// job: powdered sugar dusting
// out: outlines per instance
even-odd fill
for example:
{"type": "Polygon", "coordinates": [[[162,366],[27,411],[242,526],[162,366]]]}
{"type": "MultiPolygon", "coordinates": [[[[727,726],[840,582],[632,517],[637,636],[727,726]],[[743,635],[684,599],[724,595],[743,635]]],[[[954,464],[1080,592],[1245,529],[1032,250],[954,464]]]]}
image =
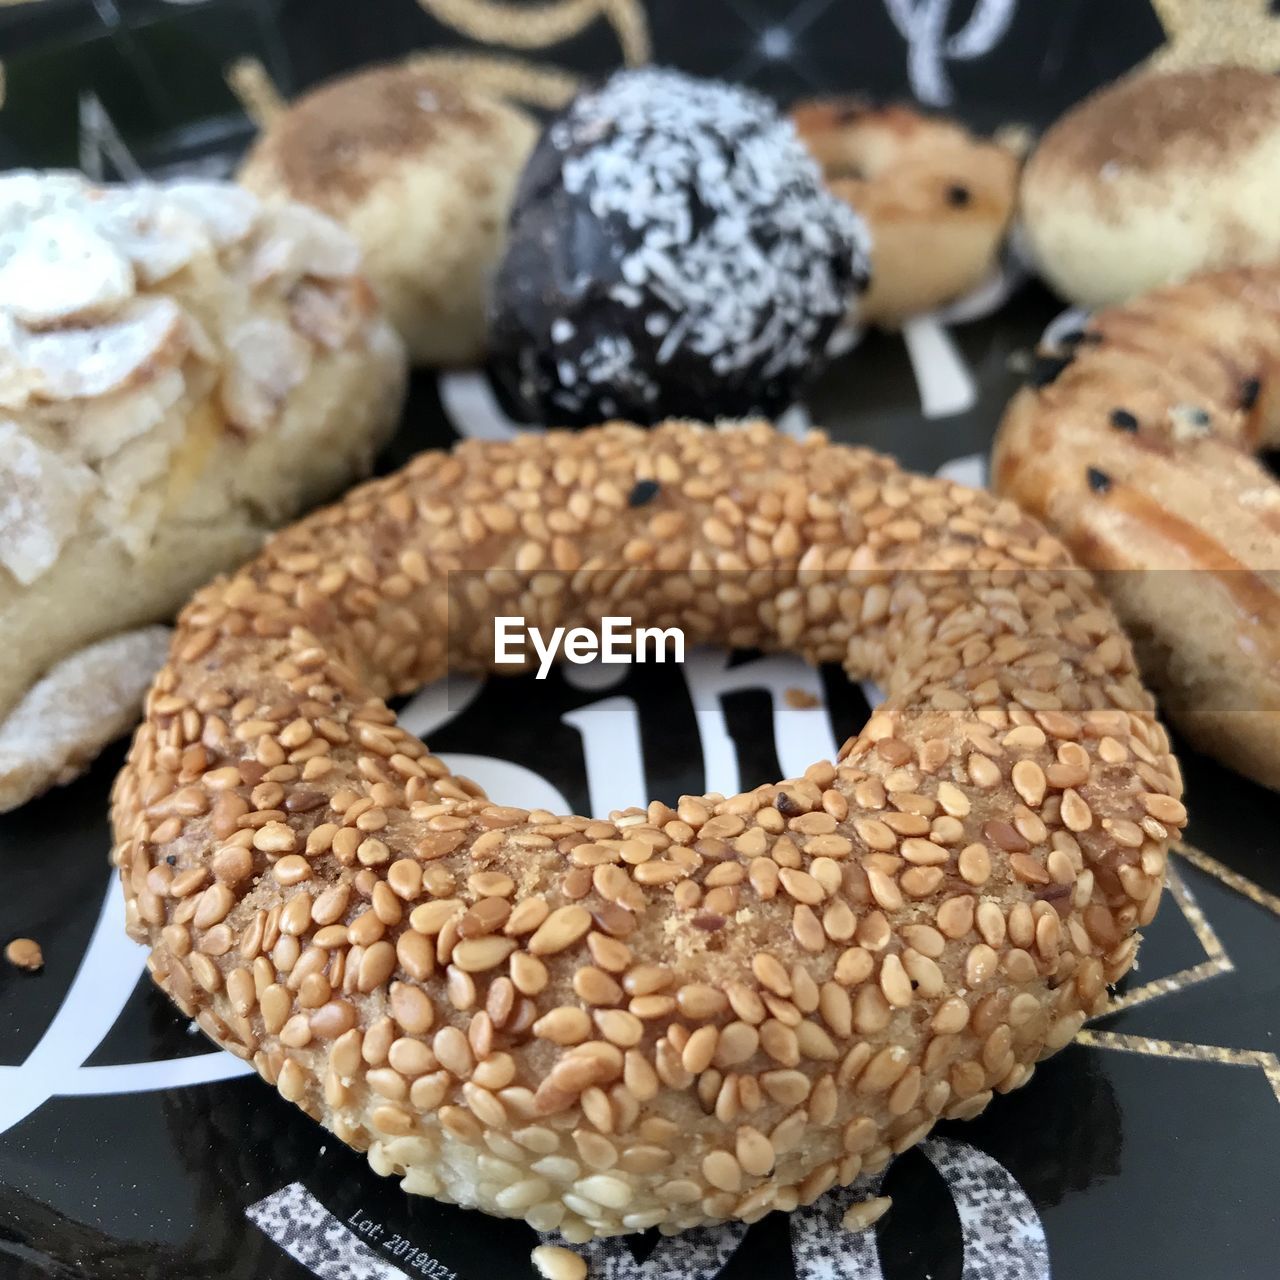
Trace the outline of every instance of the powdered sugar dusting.
{"type": "Polygon", "coordinates": [[[167,627],[149,627],[115,636],[83,649],[55,666],[0,723],[0,813],[16,807],[52,785],[70,781],[106,744],[129,728],[136,720],[144,692],[163,663],[171,633],[167,627]]]}
{"type": "Polygon", "coordinates": [[[134,287],[132,266],[96,228],[68,212],[51,212],[35,219],[21,234],[0,238],[0,307],[8,309],[20,322],[37,327],[112,309],[133,295],[134,287]]]}
{"type": "Polygon", "coordinates": [[[0,380],[0,403],[18,408],[29,400],[46,401],[94,398],[116,391],[132,381],[157,373],[162,364],[174,365],[186,354],[184,314],[169,297],[149,296],[133,298],[107,320],[96,324],[32,332],[16,331],[11,338],[11,349],[25,377],[21,398],[11,399],[7,383],[0,380]]]}
{"type": "Polygon", "coordinates": [[[245,430],[260,431],[269,426],[291,391],[305,378],[311,364],[311,347],[308,341],[287,322],[260,315],[247,321],[228,333],[226,341],[233,360],[221,385],[222,406],[230,422],[245,430]]]}
{"type": "Polygon", "coordinates": [[[370,314],[352,280],[359,267],[358,247],[345,231],[318,212],[290,204],[268,206],[233,184],[184,180],[166,184],[98,186],[73,173],[19,171],[0,175],[0,412],[0,568],[26,586],[52,567],[73,534],[94,529],[137,556],[147,551],[166,502],[165,476],[195,421],[207,430],[211,404],[214,424],[232,431],[263,432],[274,425],[320,349],[336,350],[363,333],[370,314]]]}
{"type": "Polygon", "coordinates": [[[253,278],[256,283],[279,279],[286,288],[305,276],[327,279],[347,278],[355,274],[360,269],[360,253],[356,242],[341,228],[325,215],[300,204],[281,204],[273,210],[273,231],[256,249],[253,266],[253,278]]]}
{"type": "Polygon", "coordinates": [[[94,475],[87,466],[64,462],[57,454],[23,434],[15,422],[0,419],[0,562],[23,586],[32,583],[55,562],[62,547],[75,531],[88,496],[94,488],[94,475]]]}

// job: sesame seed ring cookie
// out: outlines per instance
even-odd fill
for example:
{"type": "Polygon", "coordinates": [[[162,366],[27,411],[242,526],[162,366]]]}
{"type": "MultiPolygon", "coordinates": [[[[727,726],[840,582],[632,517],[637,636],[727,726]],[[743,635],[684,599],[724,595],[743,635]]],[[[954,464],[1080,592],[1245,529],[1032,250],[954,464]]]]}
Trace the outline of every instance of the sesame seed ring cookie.
{"type": "Polygon", "coordinates": [[[900,471],[890,459],[813,435],[797,442],[760,423],[720,429],[672,422],[648,432],[620,424],[431,452],[276,536],[253,564],[203,589],[185,610],[114,795],[113,818],[131,936],[150,944],[152,977],[199,1026],[408,1190],[518,1218],[574,1240],[659,1226],[664,1232],[801,1205],[921,1140],[938,1117],[972,1117],[1068,1041],[1130,964],[1159,899],[1167,842],[1185,820],[1179,773],[1123,635],[1097,589],[1050,535],[1007,500],[900,471]],[[565,625],[630,611],[636,623],[684,626],[687,638],[790,649],[882,682],[888,699],[832,762],[737,796],[691,796],[594,819],[518,809],[487,798],[400,726],[383,700],[458,667],[491,665],[493,616],[511,613],[565,625]]]}
{"type": "Polygon", "coordinates": [[[1172,722],[1198,747],[1255,780],[1280,790],[1280,483],[1257,454],[1280,445],[1280,395],[1275,352],[1280,351],[1280,266],[1213,272],[1100,312],[1057,349],[1040,353],[1031,385],[1013,398],[997,435],[993,468],[996,486],[1057,532],[1080,562],[1103,574],[1099,581],[1134,640],[1142,670],[1172,722]]]}

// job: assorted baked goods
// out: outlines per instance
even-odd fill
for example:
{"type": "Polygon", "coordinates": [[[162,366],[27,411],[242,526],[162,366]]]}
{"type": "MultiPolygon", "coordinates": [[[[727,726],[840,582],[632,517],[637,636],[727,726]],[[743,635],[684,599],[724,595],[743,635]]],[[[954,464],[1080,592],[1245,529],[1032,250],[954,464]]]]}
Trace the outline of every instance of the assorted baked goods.
{"type": "Polygon", "coordinates": [[[406,63],[374,67],[330,81],[302,96],[268,124],[239,171],[240,182],[263,197],[296,200],[317,207],[347,228],[363,249],[365,271],[417,365],[470,364],[482,359],[486,346],[485,306],[491,278],[502,249],[515,184],[539,130],[533,120],[518,107],[465,87],[460,81],[406,63]]]}
{"type": "Polygon", "coordinates": [[[615,416],[649,424],[670,416],[707,417],[778,413],[791,404],[820,359],[827,339],[868,277],[865,227],[849,208],[825,190],[817,167],[771,104],[749,90],[656,68],[616,72],[603,85],[580,94],[547,127],[521,178],[492,298],[491,369],[510,401],[529,419],[554,425],[589,425],[615,416]]]}
{"type": "Polygon", "coordinates": [[[760,423],[712,428],[685,422],[550,433],[427,453],[274,537],[255,562],[199,591],[184,611],[112,800],[116,849],[131,936],[149,945],[151,975],[202,1029],[407,1189],[560,1230],[569,1238],[763,1216],[807,1202],[919,1141],[938,1118],[973,1116],[1067,1042],[1128,967],[1160,897],[1167,845],[1185,821],[1179,772],[1113,613],[1056,539],[1008,500],[900,471],[890,459],[813,434],[800,442],[760,423]],[[735,797],[693,796],[593,819],[519,809],[483,795],[400,726],[384,700],[455,668],[490,669],[495,615],[519,613],[592,626],[606,612],[683,626],[690,640],[793,650],[879,680],[888,698],[833,762],[735,797]],[[709,572],[750,567],[731,592],[715,590],[709,572]]]}
{"type": "Polygon", "coordinates": [[[1098,313],[1059,350],[1042,353],[1037,382],[1015,396],[999,429],[994,452],[994,484],[1057,533],[1083,565],[1102,572],[1099,580],[1134,641],[1144,675],[1170,718],[1195,745],[1257,781],[1280,789],[1280,485],[1256,453],[1280,444],[1280,401],[1276,395],[1276,353],[1280,348],[1280,266],[1207,274],[1098,313]]]}
{"type": "Polygon", "coordinates": [[[0,176],[0,635],[0,810],[70,776],[131,713],[157,647],[153,637],[125,641],[77,662],[71,657],[94,643],[168,616],[202,581],[255,553],[265,531],[364,472],[398,416],[406,373],[403,349],[359,273],[359,249],[347,234],[323,216],[299,205],[266,206],[234,185],[203,182],[100,188],[73,174],[20,172],[0,176]],[[49,687],[18,706],[34,685],[68,659],[49,687]]]}
{"type": "Polygon", "coordinates": [[[977,137],[956,121],[925,114],[903,105],[877,106],[858,98],[829,98],[800,103],[790,113],[801,139],[817,158],[831,191],[846,201],[865,219],[871,234],[871,284],[860,306],[860,318],[869,323],[895,327],[910,316],[936,309],[977,287],[995,272],[1014,208],[1019,166],[1017,154],[1001,144],[977,137]]]}
{"type": "Polygon", "coordinates": [[[1269,263],[1280,259],[1280,224],[1273,215],[1280,190],[1280,79],[1261,70],[1233,66],[1134,74],[1102,89],[1065,114],[1047,133],[1026,164],[1020,190],[1020,215],[1029,248],[1042,275],[1066,298],[1087,308],[1117,303],[1150,288],[1211,269],[1269,263]]]}

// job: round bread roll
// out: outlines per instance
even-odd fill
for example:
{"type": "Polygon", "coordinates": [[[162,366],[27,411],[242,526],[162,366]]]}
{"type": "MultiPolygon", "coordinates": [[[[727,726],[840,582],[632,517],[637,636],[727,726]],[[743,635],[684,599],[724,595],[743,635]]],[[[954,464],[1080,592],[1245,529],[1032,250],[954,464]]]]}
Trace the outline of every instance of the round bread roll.
{"type": "Polygon", "coordinates": [[[1030,250],[1045,279],[1064,297],[1087,308],[1116,303],[1150,288],[1210,269],[1267,262],[1280,258],[1280,222],[1275,213],[1280,196],[1280,78],[1257,69],[1222,67],[1134,75],[1101,90],[1070,111],[1050,129],[1025,166],[1019,206],[1030,250]]]}
{"type": "Polygon", "coordinates": [[[668,1231],[804,1205],[921,1140],[939,1117],[972,1117],[1068,1042],[1130,964],[1160,898],[1168,842],[1185,822],[1180,776],[1124,635],[1089,576],[1015,503],[900,470],[888,457],[753,425],[681,423],[555,432],[428,453],[277,536],[254,563],[200,591],[185,611],[113,797],[113,823],[130,935],[149,945],[152,977],[213,1038],[406,1188],[582,1239],[656,1227],[668,1231]],[[737,796],[688,796],[594,819],[521,809],[486,797],[399,725],[384,699],[453,670],[493,668],[495,616],[522,614],[544,626],[596,626],[608,614],[685,630],[688,641],[795,650],[881,682],[888,698],[836,759],[737,796]]]}
{"type": "Polygon", "coordinates": [[[1019,163],[1014,153],[1000,144],[976,138],[955,121],[924,115],[905,106],[874,107],[857,99],[825,99],[799,104],[791,113],[800,136],[819,161],[830,188],[866,219],[871,232],[872,284],[858,308],[861,320],[894,327],[910,316],[935,309],[975,288],[995,270],[1013,209],[1019,163]]]}
{"type": "Polygon", "coordinates": [[[1280,267],[1212,273],[1099,313],[1062,350],[1043,353],[1037,386],[1025,388],[1011,402],[996,439],[993,468],[996,487],[1057,532],[1081,562],[1095,571],[1135,643],[1142,669],[1170,718],[1194,744],[1256,781],[1280,789],[1280,485],[1256,453],[1280,445],[1277,355],[1280,350],[1280,267]]]}
{"type": "MultiPolygon", "coordinates": [[[[270,208],[231,183],[179,182],[159,186],[95,187],[77,175],[27,173],[0,177],[0,635],[0,722],[39,678],[88,644],[167,616],[203,581],[255,553],[265,532],[368,470],[375,450],[395,425],[405,385],[404,349],[359,273],[359,249],[345,231],[308,207],[285,204],[270,208]]],[[[0,729],[0,809],[11,808],[77,768],[86,753],[64,740],[54,760],[41,750],[42,719],[0,729]]],[[[117,699],[103,717],[125,712],[117,699]]]]}
{"type": "Polygon", "coordinates": [[[418,365],[452,365],[478,362],[486,348],[485,310],[490,281],[505,244],[506,223],[517,180],[539,131],[531,118],[519,109],[408,64],[375,67],[328,83],[305,94],[271,122],[246,159],[238,177],[243,185],[265,197],[283,197],[316,206],[345,226],[363,248],[365,271],[418,365]]]}

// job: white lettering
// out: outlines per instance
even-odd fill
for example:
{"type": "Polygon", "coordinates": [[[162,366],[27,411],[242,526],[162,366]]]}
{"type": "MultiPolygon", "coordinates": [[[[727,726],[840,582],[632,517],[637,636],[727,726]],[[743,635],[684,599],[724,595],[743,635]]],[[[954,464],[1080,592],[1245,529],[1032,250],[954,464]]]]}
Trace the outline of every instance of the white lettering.
{"type": "Polygon", "coordinates": [[[632,662],[629,629],[632,621],[629,617],[615,616],[605,616],[602,620],[601,641],[601,661],[605,663],[628,663],[632,662]]]}
{"type": "Polygon", "coordinates": [[[594,660],[599,648],[599,642],[595,633],[589,628],[579,627],[571,629],[565,638],[564,651],[565,657],[574,664],[583,664],[594,660]]]}
{"type": "Polygon", "coordinates": [[[539,658],[540,663],[536,678],[540,680],[545,679],[548,671],[554,660],[566,628],[562,627],[553,628],[549,644],[544,643],[541,631],[538,627],[527,628],[531,640],[539,658]]]}
{"type": "Polygon", "coordinates": [[[661,664],[667,662],[667,644],[671,645],[673,652],[672,662],[683,664],[685,659],[684,634],[680,627],[663,628],[638,628],[635,634],[635,662],[642,663],[647,661],[645,650],[648,643],[651,639],[654,646],[655,661],[661,664]]]}
{"type": "Polygon", "coordinates": [[[494,661],[496,665],[522,664],[526,659],[525,638],[531,643],[538,660],[536,678],[545,679],[552,664],[561,656],[574,665],[584,665],[597,661],[609,664],[625,664],[650,661],[649,648],[652,644],[653,661],[664,663],[670,660],[680,665],[685,659],[685,637],[681,628],[634,628],[630,616],[604,616],[598,631],[587,627],[554,627],[549,636],[517,615],[495,617],[494,644],[494,661]]]}
{"type": "Polygon", "coordinates": [[[522,663],[524,659],[523,643],[515,653],[508,646],[513,642],[519,642],[523,639],[521,633],[524,629],[524,619],[518,616],[497,616],[495,620],[494,657],[495,664],[505,665],[522,663]]]}
{"type": "Polygon", "coordinates": [[[932,106],[948,106],[953,98],[952,86],[944,69],[947,60],[969,60],[986,55],[1000,42],[1011,24],[1016,10],[1016,0],[976,0],[964,25],[952,35],[948,31],[953,0],[885,0],[889,15],[908,45],[908,73],[913,91],[920,100],[932,106]]]}

